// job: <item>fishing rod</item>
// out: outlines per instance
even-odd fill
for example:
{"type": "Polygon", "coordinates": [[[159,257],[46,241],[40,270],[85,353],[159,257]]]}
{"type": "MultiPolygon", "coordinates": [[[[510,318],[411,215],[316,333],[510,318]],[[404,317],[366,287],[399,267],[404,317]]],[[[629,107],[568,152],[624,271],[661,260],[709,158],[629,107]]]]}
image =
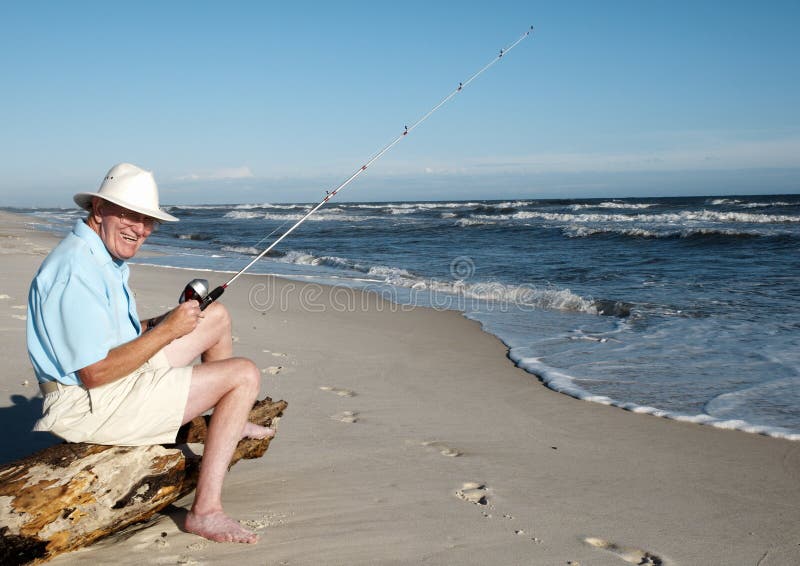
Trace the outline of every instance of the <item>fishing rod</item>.
{"type": "Polygon", "coordinates": [[[457,87],[410,126],[406,125],[401,133],[370,158],[343,182],[331,191],[326,191],[326,196],[285,232],[244,267],[225,283],[208,292],[208,281],[204,279],[194,279],[188,283],[179,299],[180,303],[189,300],[198,300],[201,310],[205,310],[210,304],[218,299],[230,285],[298,227],[307,219],[350,183],[363,173],[376,161],[408,135],[412,131],[423,123],[435,112],[501,59],[522,41],[530,35],[535,28],[531,25],[528,30],[508,47],[499,50],[499,54],[465,81],[459,83],[457,87]]]}

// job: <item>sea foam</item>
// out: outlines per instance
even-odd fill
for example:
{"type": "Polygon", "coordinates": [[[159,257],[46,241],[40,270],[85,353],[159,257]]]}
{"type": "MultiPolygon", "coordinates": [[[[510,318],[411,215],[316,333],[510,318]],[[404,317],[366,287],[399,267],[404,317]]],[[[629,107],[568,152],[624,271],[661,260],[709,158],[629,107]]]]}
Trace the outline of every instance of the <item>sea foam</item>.
{"type": "Polygon", "coordinates": [[[595,315],[602,314],[625,317],[627,313],[622,306],[615,306],[608,302],[601,302],[584,298],[566,289],[528,285],[511,285],[493,281],[471,282],[456,279],[446,280],[418,276],[406,269],[380,265],[370,265],[344,258],[333,256],[317,256],[305,252],[293,250],[274,261],[299,265],[320,266],[358,272],[374,279],[374,282],[412,290],[430,295],[425,301],[432,301],[432,306],[448,305],[447,308],[460,308],[464,301],[480,302],[493,305],[493,308],[502,309],[513,304],[517,308],[558,310],[577,312],[595,315]]]}
{"type": "Polygon", "coordinates": [[[677,224],[688,221],[722,222],[729,223],[800,223],[800,215],[773,215],[760,213],[728,212],[702,210],[700,211],[684,211],[677,213],[640,214],[579,214],[527,211],[521,211],[511,214],[494,216],[490,215],[472,215],[470,219],[487,221],[502,220],[523,220],[538,219],[551,221],[593,223],[611,222],[672,223],[677,224]]]}
{"type": "Polygon", "coordinates": [[[575,378],[564,372],[548,366],[539,357],[522,357],[512,348],[509,352],[509,357],[521,368],[539,377],[543,383],[553,390],[579,399],[620,408],[637,413],[650,415],[680,421],[713,426],[717,428],[736,430],[795,441],[800,440],[800,434],[779,426],[755,425],[743,419],[733,419],[717,418],[708,414],[699,414],[691,415],[628,402],[619,401],[607,396],[592,394],[581,387],[576,383],[575,378]]]}

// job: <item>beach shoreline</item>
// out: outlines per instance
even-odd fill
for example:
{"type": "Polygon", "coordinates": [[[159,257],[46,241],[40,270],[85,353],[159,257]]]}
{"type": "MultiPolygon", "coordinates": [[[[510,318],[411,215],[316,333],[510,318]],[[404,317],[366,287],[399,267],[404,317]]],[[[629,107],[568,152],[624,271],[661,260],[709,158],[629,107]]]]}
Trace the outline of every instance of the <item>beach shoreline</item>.
{"type": "MultiPolygon", "coordinates": [[[[99,564],[262,563],[293,564],[619,564],[648,556],[665,564],[792,564],[800,558],[800,443],[638,414],[557,394],[513,364],[503,343],[457,312],[394,306],[372,293],[248,274],[220,299],[233,314],[236,354],[252,358],[263,371],[262,394],[290,402],[276,439],[262,460],[237,464],[227,479],[224,499],[230,513],[260,530],[263,540],[256,546],[210,544],[178,529],[184,500],[144,527],[54,560],[52,564],[72,564],[86,557],[99,564]],[[272,296],[270,301],[257,300],[266,289],[272,296]]],[[[2,212],[0,235],[0,312],[4,354],[10,365],[0,381],[0,421],[17,439],[4,447],[3,461],[32,452],[43,440],[23,431],[41,406],[24,344],[24,308],[29,280],[57,237],[30,228],[24,216],[2,212]]],[[[217,273],[131,265],[131,281],[142,318],[171,309],[185,283],[194,276],[212,279],[217,273]]]]}

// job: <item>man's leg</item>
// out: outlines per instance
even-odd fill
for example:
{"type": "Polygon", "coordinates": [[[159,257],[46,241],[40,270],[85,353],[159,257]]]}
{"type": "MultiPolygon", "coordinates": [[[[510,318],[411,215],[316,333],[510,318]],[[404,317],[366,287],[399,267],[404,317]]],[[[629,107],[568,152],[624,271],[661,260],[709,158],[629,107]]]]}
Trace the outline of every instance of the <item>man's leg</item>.
{"type": "Polygon", "coordinates": [[[271,433],[270,429],[247,422],[247,417],[259,392],[260,372],[251,360],[230,357],[232,352],[230,316],[222,305],[214,304],[205,311],[205,316],[195,331],[170,344],[164,351],[173,366],[189,365],[198,355],[205,362],[193,368],[191,385],[184,418],[186,422],[210,409],[214,409],[208,432],[194,503],[186,519],[185,527],[188,531],[218,542],[238,542],[255,543],[258,539],[256,534],[244,528],[224,513],[221,500],[222,484],[236,444],[248,430],[250,436],[265,437],[271,433]]]}
{"type": "Polygon", "coordinates": [[[181,367],[191,364],[196,358],[200,357],[202,362],[207,362],[227,359],[232,357],[232,329],[230,316],[226,308],[221,303],[212,303],[203,313],[199,322],[194,331],[172,342],[164,349],[172,366],[181,367]]]}
{"type": "MultiPolygon", "coordinates": [[[[232,330],[230,317],[226,308],[221,303],[212,303],[204,312],[203,317],[195,330],[186,336],[174,341],[165,348],[165,352],[172,367],[181,367],[189,365],[199,357],[203,363],[230,359],[232,355],[232,330]]],[[[213,387],[211,383],[204,383],[202,389],[190,393],[184,417],[183,424],[214,407],[226,392],[224,387],[213,387]]],[[[246,422],[242,435],[251,438],[261,438],[275,434],[272,429],[246,422]]]]}

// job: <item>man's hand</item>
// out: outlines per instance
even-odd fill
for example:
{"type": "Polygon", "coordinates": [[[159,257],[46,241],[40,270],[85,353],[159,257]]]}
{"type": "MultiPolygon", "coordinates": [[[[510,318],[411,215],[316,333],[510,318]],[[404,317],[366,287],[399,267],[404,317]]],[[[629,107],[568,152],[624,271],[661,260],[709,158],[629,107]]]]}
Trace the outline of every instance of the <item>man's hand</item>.
{"type": "Polygon", "coordinates": [[[168,313],[159,326],[166,327],[175,340],[193,331],[203,316],[198,300],[190,300],[184,302],[168,313]]]}

